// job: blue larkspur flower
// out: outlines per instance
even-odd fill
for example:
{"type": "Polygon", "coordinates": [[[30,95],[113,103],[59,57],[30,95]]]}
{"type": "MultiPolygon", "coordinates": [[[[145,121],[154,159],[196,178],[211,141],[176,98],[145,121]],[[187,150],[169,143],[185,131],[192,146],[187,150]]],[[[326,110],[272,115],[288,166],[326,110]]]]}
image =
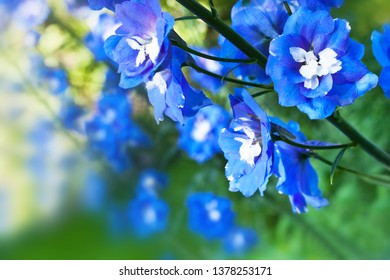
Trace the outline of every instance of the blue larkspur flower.
{"type": "Polygon", "coordinates": [[[269,178],[272,174],[273,152],[273,144],[270,133],[270,124],[267,115],[257,104],[246,90],[236,90],[233,96],[230,96],[230,103],[233,110],[233,119],[228,129],[222,130],[219,139],[219,144],[224,153],[225,157],[228,161],[225,172],[230,184],[229,191],[240,191],[246,196],[252,196],[258,189],[262,195],[266,187],[269,178]]]}
{"type": "Polygon", "coordinates": [[[255,246],[258,242],[258,238],[257,233],[253,229],[236,227],[230,231],[226,236],[223,241],[223,247],[226,253],[236,256],[242,256],[255,246]]]}
{"type": "MultiPolygon", "coordinates": [[[[318,186],[318,177],[316,172],[310,163],[308,152],[308,150],[302,148],[296,147],[281,141],[277,141],[275,144],[275,167],[279,180],[276,187],[278,191],[282,194],[288,195],[292,208],[293,212],[298,213],[303,213],[308,212],[307,203],[316,208],[320,208],[329,204],[326,199],[322,197],[322,194],[318,186]]],[[[310,144],[314,142],[308,142],[305,136],[299,130],[299,125],[291,120],[288,124],[286,124],[276,118],[271,118],[270,121],[287,130],[296,137],[296,142],[310,144]]]]}
{"type": "Polygon", "coordinates": [[[165,114],[173,120],[183,124],[185,117],[192,117],[198,112],[200,108],[210,105],[211,101],[206,97],[202,91],[194,89],[187,81],[181,70],[182,65],[190,58],[185,51],[177,47],[172,47],[172,55],[171,64],[165,69],[154,74],[146,84],[146,88],[148,92],[148,97],[150,102],[154,108],[154,114],[157,124],[164,119],[163,115],[165,114]]]}
{"type": "Polygon", "coordinates": [[[128,215],[130,223],[136,235],[142,238],[146,238],[155,233],[163,231],[166,227],[168,221],[169,209],[168,205],[165,201],[154,196],[145,195],[141,195],[130,201],[128,211],[128,215]]]}
{"type": "Polygon", "coordinates": [[[299,9],[289,17],[284,27],[283,34],[273,39],[270,45],[270,55],[267,62],[266,70],[271,77],[279,97],[279,103],[283,106],[297,106],[299,110],[305,113],[312,119],[321,119],[330,116],[337,106],[345,106],[353,103],[355,99],[359,97],[377,85],[377,76],[371,73],[361,61],[365,47],[349,38],[350,27],[347,21],[342,19],[334,19],[325,11],[312,12],[304,8],[299,9]]]}
{"type": "Polygon", "coordinates": [[[116,4],[120,4],[126,1],[130,1],[128,0],[88,0],[89,5],[92,10],[99,10],[104,8],[111,9],[113,12],[116,4]]]}
{"type": "Polygon", "coordinates": [[[191,158],[199,163],[203,163],[213,157],[217,153],[221,152],[218,142],[218,137],[221,130],[227,127],[230,119],[229,113],[221,107],[216,105],[212,105],[201,109],[193,118],[188,118],[184,125],[177,125],[180,135],[178,141],[178,145],[182,150],[186,151],[190,158],[191,158]]]}
{"type": "Polygon", "coordinates": [[[117,171],[121,171],[129,167],[130,163],[127,151],[128,147],[150,145],[150,140],[138,126],[134,122],[131,118],[131,107],[126,95],[122,94],[103,94],[99,101],[98,100],[96,111],[92,119],[86,122],[86,134],[93,150],[97,151],[103,154],[117,171]]]}
{"type": "MultiPolygon", "coordinates": [[[[281,34],[288,15],[283,5],[282,1],[274,0],[259,0],[251,1],[239,0],[233,7],[231,12],[232,28],[247,40],[251,44],[260,51],[263,55],[268,56],[269,43],[274,38],[281,34]]],[[[255,81],[263,83],[269,83],[270,79],[266,74],[264,69],[256,64],[233,64],[229,63],[225,66],[231,68],[236,67],[234,71],[235,75],[248,81],[255,81]]],[[[226,57],[244,59],[248,57],[240,51],[230,41],[221,39],[222,47],[221,56],[226,57]]]]}
{"type": "Polygon", "coordinates": [[[170,60],[171,44],[167,36],[173,27],[174,21],[173,17],[169,14],[162,11],[158,0],[134,0],[124,2],[115,6],[115,13],[122,25],[116,31],[116,35],[111,36],[106,40],[105,47],[105,51],[109,58],[118,64],[118,71],[121,75],[120,86],[124,88],[132,88],[149,79],[157,71],[166,67],[170,60]]]}
{"type": "Polygon", "coordinates": [[[340,8],[344,1],[344,0],[298,0],[299,5],[303,7],[305,7],[312,10],[325,10],[329,11],[332,7],[340,8]]]}
{"type": "Polygon", "coordinates": [[[373,31],[372,36],[371,34],[372,46],[373,52],[375,57],[379,63],[383,68],[380,74],[379,80],[379,84],[384,92],[386,97],[390,98],[390,24],[385,24],[383,28],[384,30],[383,34],[377,31],[373,31]]]}
{"type": "Polygon", "coordinates": [[[167,187],[168,183],[168,178],[167,174],[151,168],[145,170],[143,170],[136,186],[137,193],[140,195],[145,194],[152,195],[157,197],[161,191],[167,187]]]}
{"type": "Polygon", "coordinates": [[[107,188],[106,184],[104,180],[99,173],[89,168],[86,172],[84,179],[84,185],[82,191],[82,200],[83,206],[87,209],[91,211],[96,211],[101,210],[104,204],[107,193],[107,188]]]}
{"type": "Polygon", "coordinates": [[[210,193],[194,193],[189,196],[187,200],[187,205],[189,213],[189,226],[190,230],[203,236],[208,239],[213,239],[220,238],[226,235],[229,230],[233,227],[235,214],[232,210],[231,201],[226,198],[220,197],[210,193]]]}

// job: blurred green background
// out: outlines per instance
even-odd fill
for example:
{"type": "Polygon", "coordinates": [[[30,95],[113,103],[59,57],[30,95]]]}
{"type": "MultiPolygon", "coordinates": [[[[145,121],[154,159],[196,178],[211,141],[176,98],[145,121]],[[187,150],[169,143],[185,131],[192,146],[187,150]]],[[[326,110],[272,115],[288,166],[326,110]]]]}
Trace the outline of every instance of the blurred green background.
{"type": "MultiPolygon", "coordinates": [[[[193,191],[211,191],[232,200],[238,224],[256,229],[260,242],[244,258],[252,259],[390,259],[390,224],[388,216],[390,212],[390,186],[373,183],[343,172],[336,172],[334,186],[329,183],[330,167],[312,159],[312,163],[319,174],[321,189],[331,205],[319,210],[311,208],[308,214],[296,215],[291,212],[287,198],[277,194],[271,182],[263,198],[257,194],[249,198],[228,191],[228,183],[224,175],[225,159],[221,155],[201,166],[183,154],[169,148],[175,145],[177,135],[171,122],[167,120],[157,126],[150,111],[135,113],[135,118],[159,144],[145,155],[157,166],[160,159],[169,151],[175,155],[158,167],[167,172],[170,179],[169,187],[162,195],[171,207],[167,231],[145,239],[138,239],[130,233],[116,232],[110,223],[110,202],[97,211],[87,211],[80,200],[83,182],[80,180],[88,162],[74,139],[57,126],[53,137],[55,154],[77,155],[70,168],[62,169],[58,163],[49,163],[47,172],[57,180],[72,178],[71,183],[56,189],[50,183],[34,179],[29,172],[27,158],[35,151],[25,135],[40,118],[53,119],[58,106],[56,98],[45,93],[45,89],[32,86],[26,92],[15,94],[8,86],[9,81],[29,85],[28,54],[21,45],[25,35],[12,26],[4,31],[1,39],[0,62],[1,91],[0,100],[0,259],[223,259],[232,257],[223,253],[218,242],[208,241],[188,230],[187,221],[186,197],[193,191]],[[45,198],[39,199],[37,192],[45,198]]],[[[91,54],[77,40],[88,31],[87,25],[63,12],[63,4],[51,0],[54,15],[38,29],[42,34],[37,48],[49,64],[66,68],[76,101],[84,106],[91,107],[99,92],[104,74],[104,66],[95,63],[91,54]]],[[[332,10],[333,16],[348,19],[352,28],[351,37],[366,45],[364,61],[370,70],[379,75],[381,68],[372,55],[370,37],[373,30],[382,30],[382,25],[390,20],[390,2],[385,0],[346,0],[342,8],[332,10]]],[[[361,132],[389,152],[389,115],[390,101],[384,97],[379,87],[357,100],[353,105],[340,110],[341,114],[361,132]]],[[[280,108],[274,95],[267,95],[257,99],[268,114],[278,116],[286,121],[291,119],[299,122],[307,138],[342,143],[349,141],[326,121],[309,121],[307,117],[293,108],[280,108]]],[[[109,184],[111,199],[124,204],[132,195],[139,170],[133,170],[119,176],[110,171],[103,162],[94,162],[109,184]]],[[[217,43],[217,35],[200,21],[179,22],[175,28],[189,44],[211,46],[217,43]]],[[[381,166],[357,148],[348,150],[340,164],[372,174],[390,174],[381,166]]],[[[215,0],[215,5],[223,19],[228,22],[230,10],[235,1],[215,0]]],[[[174,0],[162,1],[166,10],[176,16],[188,15],[174,0]]],[[[227,88],[216,101],[226,105],[227,88]]],[[[321,152],[324,157],[333,160],[338,152],[321,152]]],[[[143,105],[147,99],[138,93],[136,97],[143,105]]]]}

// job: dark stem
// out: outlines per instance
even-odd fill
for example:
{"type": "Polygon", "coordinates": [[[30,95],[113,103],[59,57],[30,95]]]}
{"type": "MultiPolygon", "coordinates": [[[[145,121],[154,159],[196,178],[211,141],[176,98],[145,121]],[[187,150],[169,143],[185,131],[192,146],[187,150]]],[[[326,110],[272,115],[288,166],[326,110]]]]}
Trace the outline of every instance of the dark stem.
{"type": "Polygon", "coordinates": [[[175,17],[175,21],[180,21],[191,20],[195,20],[200,19],[196,16],[185,16],[176,18],[175,17]]]}
{"type": "Polygon", "coordinates": [[[283,4],[286,10],[289,15],[292,15],[292,11],[287,1],[283,1],[283,4]]]}
{"type": "Polygon", "coordinates": [[[220,82],[225,81],[242,85],[247,86],[255,87],[265,89],[270,89],[269,86],[265,85],[248,82],[241,80],[236,79],[222,76],[209,71],[200,67],[194,63],[186,63],[182,65],[185,66],[187,66],[192,68],[197,71],[202,73],[213,77],[221,80],[222,81],[220,82]]]}
{"type": "Polygon", "coordinates": [[[340,114],[336,111],[330,116],[326,119],[332,124],[351,140],[356,143],[366,152],[374,158],[385,165],[390,170],[390,155],[386,152],[374,144],[366,138],[347,122],[342,118],[340,114]]]}
{"type": "Polygon", "coordinates": [[[236,63],[246,63],[251,64],[249,63],[254,63],[257,61],[254,59],[233,59],[218,57],[206,54],[193,49],[189,47],[172,40],[172,44],[188,52],[197,56],[202,57],[207,59],[221,62],[236,63]]]}
{"type": "Polygon", "coordinates": [[[318,145],[309,145],[297,142],[294,141],[288,138],[281,135],[276,135],[278,136],[273,136],[273,140],[276,141],[282,141],[290,145],[301,148],[305,149],[316,150],[324,150],[341,149],[346,148],[353,147],[357,145],[356,143],[339,144],[331,145],[326,145],[322,146],[318,145]]]}
{"type": "MultiPolygon", "coordinates": [[[[361,177],[362,178],[366,179],[380,183],[384,183],[385,184],[390,185],[390,178],[387,178],[379,176],[367,174],[353,169],[338,165],[337,168],[338,170],[345,171],[350,173],[361,177]]],[[[333,164],[333,162],[328,160],[321,156],[315,153],[309,153],[310,157],[314,158],[330,166],[334,165],[333,164]]]]}
{"type": "Polygon", "coordinates": [[[240,35],[225,23],[219,19],[214,16],[213,13],[194,0],[178,0],[176,1],[186,8],[201,19],[207,24],[219,33],[233,44],[245,54],[250,58],[256,59],[258,64],[264,69],[266,64],[267,58],[262,53],[249,43],[240,35]]]}

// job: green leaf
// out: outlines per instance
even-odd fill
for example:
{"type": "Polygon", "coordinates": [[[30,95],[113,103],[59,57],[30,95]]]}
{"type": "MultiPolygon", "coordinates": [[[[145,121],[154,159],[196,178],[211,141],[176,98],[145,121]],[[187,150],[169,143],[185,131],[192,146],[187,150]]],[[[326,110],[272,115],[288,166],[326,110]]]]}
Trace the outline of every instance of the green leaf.
{"type": "Polygon", "coordinates": [[[344,154],[347,149],[348,148],[344,148],[340,150],[335,159],[332,165],[331,169],[330,180],[330,184],[333,185],[333,181],[335,173],[336,170],[344,154]]]}

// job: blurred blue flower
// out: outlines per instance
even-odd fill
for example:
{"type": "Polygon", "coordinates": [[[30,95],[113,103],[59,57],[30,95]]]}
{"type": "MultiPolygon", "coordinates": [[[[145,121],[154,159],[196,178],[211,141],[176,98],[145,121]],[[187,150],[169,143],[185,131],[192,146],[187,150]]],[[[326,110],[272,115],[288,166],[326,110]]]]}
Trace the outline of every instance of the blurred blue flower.
{"type": "Polygon", "coordinates": [[[111,9],[113,12],[116,4],[120,4],[126,1],[128,1],[139,2],[143,0],[88,0],[89,5],[91,9],[95,10],[99,10],[104,8],[111,9]]]}
{"type": "Polygon", "coordinates": [[[83,206],[87,209],[91,211],[96,211],[101,210],[106,199],[107,191],[107,187],[105,182],[101,175],[92,169],[88,169],[85,175],[83,188],[82,189],[82,200],[83,206]]]}
{"type": "Polygon", "coordinates": [[[187,200],[187,205],[189,213],[189,226],[190,230],[203,236],[208,239],[223,238],[233,226],[235,214],[232,210],[231,201],[225,198],[217,196],[211,193],[194,193],[189,196],[187,200]]]}
{"type": "Polygon", "coordinates": [[[201,107],[210,105],[211,101],[206,97],[202,91],[192,88],[188,83],[181,70],[182,65],[189,59],[185,51],[177,47],[172,47],[172,60],[170,65],[165,69],[154,74],[146,84],[146,88],[148,92],[149,101],[154,106],[154,115],[157,123],[163,120],[163,114],[182,124],[185,117],[191,117],[195,115],[201,107]]]}
{"type": "Polygon", "coordinates": [[[120,26],[120,22],[118,20],[115,16],[108,14],[104,13],[99,15],[96,25],[92,27],[90,32],[85,36],[84,41],[86,45],[94,55],[96,60],[101,61],[107,60],[108,58],[105,52],[104,47],[104,43],[110,36],[115,34],[115,30],[120,26]]]}
{"type": "Polygon", "coordinates": [[[168,35],[173,27],[174,21],[173,17],[169,14],[162,11],[158,0],[135,0],[133,1],[126,1],[115,6],[115,13],[122,25],[116,31],[116,35],[110,36],[105,43],[105,50],[108,57],[119,65],[118,71],[121,75],[120,86],[124,88],[132,88],[149,79],[156,71],[165,68],[170,59],[171,46],[168,35]]]}
{"type": "Polygon", "coordinates": [[[150,169],[143,170],[136,186],[137,194],[139,195],[146,194],[150,195],[155,196],[157,197],[159,193],[160,192],[167,187],[168,183],[168,177],[165,173],[149,168],[150,169]]]}
{"type": "Polygon", "coordinates": [[[43,57],[36,55],[30,57],[31,66],[30,67],[33,75],[38,85],[42,87],[46,87],[50,93],[56,95],[60,95],[64,93],[69,87],[67,75],[63,69],[59,68],[50,67],[44,64],[43,57]]]}
{"type": "Polygon", "coordinates": [[[258,189],[262,195],[266,187],[268,180],[272,173],[273,153],[273,145],[270,134],[270,125],[267,115],[257,104],[246,90],[240,90],[236,89],[234,95],[230,97],[230,101],[233,112],[233,119],[228,129],[222,130],[219,139],[219,144],[225,155],[228,162],[225,169],[226,176],[230,184],[229,191],[241,191],[245,196],[252,196],[258,189]]]}
{"type": "MultiPolygon", "coordinates": [[[[296,147],[288,144],[282,141],[277,141],[275,144],[275,167],[279,180],[276,187],[280,194],[288,195],[294,213],[303,213],[308,212],[307,203],[316,208],[320,208],[329,204],[326,199],[322,197],[322,194],[318,186],[318,177],[316,172],[310,163],[310,158],[308,154],[308,150],[296,147]]],[[[299,131],[299,125],[291,120],[288,124],[286,124],[276,118],[270,118],[270,121],[287,130],[296,137],[296,141],[304,144],[307,141],[305,136],[299,131]]]]}
{"type": "Polygon", "coordinates": [[[155,233],[163,231],[167,225],[169,210],[169,208],[166,202],[154,196],[146,195],[141,195],[130,201],[128,213],[130,222],[134,231],[136,235],[142,238],[146,238],[155,233]]]}
{"type": "Polygon", "coordinates": [[[258,239],[256,231],[251,229],[243,228],[236,227],[231,230],[225,237],[223,241],[223,246],[226,253],[236,256],[241,256],[247,253],[251,249],[258,243],[258,239]]]}
{"type": "Polygon", "coordinates": [[[343,4],[344,0],[298,0],[299,5],[303,7],[305,7],[314,11],[319,10],[325,10],[329,11],[331,9],[329,8],[335,7],[339,8],[343,4]]]}
{"type": "Polygon", "coordinates": [[[17,24],[26,30],[30,30],[41,24],[45,21],[48,16],[50,12],[50,8],[48,5],[47,0],[23,0],[19,1],[10,1],[13,2],[18,2],[16,6],[12,5],[11,10],[13,12],[13,16],[16,24],[17,24]]]}
{"type": "MultiPolygon", "coordinates": [[[[201,86],[204,89],[209,91],[213,94],[217,94],[220,89],[222,88],[225,83],[218,78],[213,77],[196,71],[194,69],[190,69],[190,73],[191,79],[201,86]]],[[[223,76],[229,71],[223,65],[217,61],[208,59],[198,56],[194,56],[194,59],[197,65],[204,69],[216,74],[223,76]]],[[[195,50],[203,53],[209,55],[218,57],[221,56],[221,50],[215,47],[209,49],[198,47],[194,47],[195,50]]]]}
{"type": "Polygon", "coordinates": [[[63,126],[65,128],[69,130],[73,130],[81,133],[83,129],[83,125],[82,124],[81,119],[85,114],[86,113],[85,108],[82,107],[75,103],[75,102],[71,97],[67,96],[63,96],[63,98],[61,98],[61,105],[59,115],[59,119],[60,119],[63,126]]]}
{"type": "MultiPolygon", "coordinates": [[[[239,0],[233,7],[231,12],[232,28],[242,36],[263,54],[268,57],[268,52],[270,41],[277,36],[282,33],[284,24],[289,16],[283,5],[282,1],[274,0],[259,0],[251,1],[239,0]]],[[[249,64],[242,64],[237,68],[238,64],[227,63],[225,67],[237,67],[234,71],[235,75],[247,81],[254,81],[262,83],[267,83],[271,82],[270,78],[266,75],[265,70],[255,63],[249,64]]],[[[221,56],[226,57],[244,59],[248,57],[235,47],[232,43],[227,40],[221,39],[222,47],[221,56]]]]}
{"type": "Polygon", "coordinates": [[[221,152],[218,142],[219,133],[222,129],[227,127],[228,123],[231,118],[228,112],[220,106],[214,105],[200,109],[196,116],[186,119],[185,124],[176,126],[180,134],[178,141],[178,144],[180,148],[188,153],[189,157],[198,162],[198,163],[202,163],[210,159],[217,153],[221,152]]]}
{"type": "Polygon", "coordinates": [[[300,8],[289,17],[285,25],[282,35],[273,39],[270,45],[270,55],[268,59],[266,70],[272,79],[279,96],[279,103],[283,106],[297,106],[299,110],[305,113],[312,119],[321,119],[330,116],[337,106],[345,106],[353,103],[355,99],[377,85],[377,76],[371,73],[361,61],[365,47],[349,38],[350,27],[347,21],[340,19],[332,19],[328,12],[324,11],[313,12],[304,8],[300,8]]]}
{"type": "Polygon", "coordinates": [[[383,34],[377,31],[373,31],[372,36],[371,34],[372,46],[373,52],[375,57],[379,63],[383,68],[380,75],[379,80],[379,84],[382,88],[384,92],[386,97],[390,98],[390,25],[386,23],[383,27],[384,31],[383,34]]]}
{"type": "Polygon", "coordinates": [[[144,146],[150,144],[150,140],[138,126],[131,120],[131,110],[129,101],[126,95],[122,94],[103,94],[99,101],[98,100],[96,111],[92,119],[86,122],[86,133],[93,150],[103,153],[115,170],[122,171],[130,166],[130,162],[127,152],[127,148],[133,146],[144,146]]]}

